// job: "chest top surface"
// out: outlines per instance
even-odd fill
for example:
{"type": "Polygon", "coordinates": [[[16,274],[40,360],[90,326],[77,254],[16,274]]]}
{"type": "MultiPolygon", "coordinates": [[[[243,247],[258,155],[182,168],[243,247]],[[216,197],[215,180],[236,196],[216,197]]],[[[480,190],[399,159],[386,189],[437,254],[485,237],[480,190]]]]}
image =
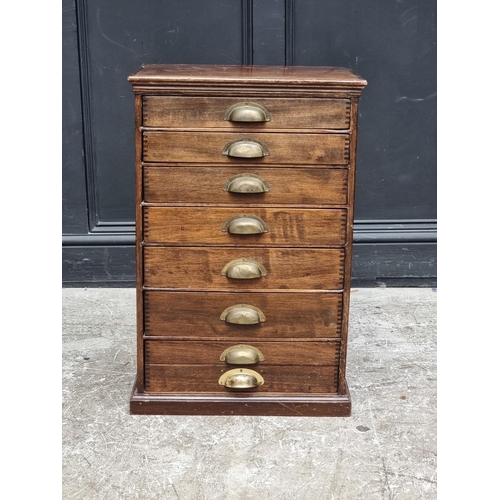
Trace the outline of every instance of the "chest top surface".
{"type": "Polygon", "coordinates": [[[168,65],[155,64],[151,65],[144,65],[133,75],[128,78],[129,82],[134,86],[158,86],[175,84],[204,85],[217,84],[236,85],[245,85],[249,84],[268,87],[293,86],[300,86],[304,85],[343,89],[347,88],[360,90],[366,86],[366,81],[347,68],[316,66],[312,67],[298,66],[285,66],[193,65],[182,64],[168,65]]]}

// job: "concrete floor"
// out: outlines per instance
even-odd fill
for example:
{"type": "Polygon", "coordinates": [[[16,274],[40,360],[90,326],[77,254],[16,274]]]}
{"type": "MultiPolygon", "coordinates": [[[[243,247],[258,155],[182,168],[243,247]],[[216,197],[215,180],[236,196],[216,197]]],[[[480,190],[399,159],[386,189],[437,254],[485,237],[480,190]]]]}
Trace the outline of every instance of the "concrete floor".
{"type": "Polygon", "coordinates": [[[135,289],[63,289],[63,498],[67,499],[296,500],[436,499],[436,292],[430,289],[379,288],[352,290],[352,296],[347,375],[353,403],[352,417],[346,418],[263,417],[131,416],[128,412],[128,401],[135,374],[135,289]]]}

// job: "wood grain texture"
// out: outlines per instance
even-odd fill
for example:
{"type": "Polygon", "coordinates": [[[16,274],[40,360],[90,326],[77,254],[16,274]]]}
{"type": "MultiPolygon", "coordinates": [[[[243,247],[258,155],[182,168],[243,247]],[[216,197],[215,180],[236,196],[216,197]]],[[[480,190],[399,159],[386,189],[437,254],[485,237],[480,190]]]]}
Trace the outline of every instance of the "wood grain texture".
{"type": "Polygon", "coordinates": [[[144,332],[142,287],[143,283],[142,241],[142,216],[141,203],[143,199],[143,193],[142,172],[140,165],[142,154],[142,136],[141,132],[142,122],[142,111],[143,105],[141,96],[137,95],[135,97],[135,162],[136,166],[135,171],[135,208],[136,230],[135,255],[136,257],[136,318],[137,332],[136,336],[137,350],[137,379],[136,383],[139,391],[144,390],[144,358],[142,338],[144,332]]]}
{"type": "Polygon", "coordinates": [[[344,265],[345,251],[338,249],[278,249],[258,248],[232,249],[220,247],[203,248],[183,247],[144,247],[144,285],[150,287],[188,289],[204,289],[217,290],[226,289],[243,291],[247,289],[262,290],[294,289],[311,290],[339,290],[343,288],[344,265]],[[220,273],[228,262],[241,258],[249,258],[261,263],[266,268],[268,275],[260,278],[252,279],[230,279],[220,273]]]}
{"type": "Polygon", "coordinates": [[[270,416],[293,417],[349,417],[351,413],[351,400],[344,396],[326,396],[322,399],[310,396],[300,397],[295,398],[291,401],[282,397],[274,395],[265,399],[242,400],[241,395],[235,396],[229,401],[224,400],[220,397],[209,396],[201,397],[190,396],[184,397],[177,395],[161,395],[141,394],[135,391],[130,400],[130,415],[176,415],[231,416],[270,416]]]}
{"type": "MultiPolygon", "coordinates": [[[[229,365],[219,359],[221,354],[228,348],[241,344],[229,341],[211,341],[185,340],[181,341],[159,340],[146,340],[145,345],[145,361],[149,364],[184,364],[199,365],[218,364],[228,370],[236,367],[236,365],[229,365]]],[[[339,341],[321,342],[258,342],[253,341],[246,343],[261,351],[265,359],[257,364],[261,367],[285,365],[338,366],[339,341]]]]}
{"type": "Polygon", "coordinates": [[[232,293],[210,292],[211,293],[146,291],[144,295],[144,334],[148,336],[161,336],[191,338],[209,337],[215,340],[234,338],[245,340],[271,338],[287,339],[292,338],[340,338],[342,321],[342,293],[290,293],[286,295],[278,293],[232,293]],[[221,314],[227,307],[238,304],[246,304],[260,309],[266,317],[266,321],[255,325],[241,325],[229,324],[219,318],[221,314]]]}
{"type": "MultiPolygon", "coordinates": [[[[145,392],[160,393],[226,393],[230,392],[245,393],[250,391],[232,391],[217,383],[222,374],[232,368],[221,365],[181,365],[145,364],[145,392]]],[[[337,392],[337,368],[333,366],[300,366],[294,365],[280,366],[262,366],[258,365],[250,368],[261,374],[264,379],[264,384],[249,392],[285,394],[332,394],[337,392]]]]}
{"type": "Polygon", "coordinates": [[[131,397],[131,413],[144,414],[324,415],[346,416],[350,414],[350,399],[345,379],[355,175],[357,120],[357,99],[366,82],[348,70],[336,68],[170,65],[149,65],[129,79],[137,96],[141,96],[143,106],[135,111],[141,120],[136,161],[138,189],[137,207],[138,231],[138,312],[141,316],[138,340],[141,357],[136,388],[131,397]],[[234,393],[217,383],[221,374],[235,366],[220,361],[221,352],[234,344],[249,344],[261,350],[266,359],[251,367],[263,375],[265,384],[254,390],[234,393]],[[267,107],[272,121],[255,123],[232,123],[223,119],[227,109],[236,103],[251,101],[267,107]],[[233,194],[222,189],[228,178],[244,173],[261,176],[270,187],[269,193],[233,194]],[[243,304],[261,309],[267,320],[256,325],[233,325],[219,319],[226,307],[243,304]],[[221,153],[230,140],[255,139],[269,148],[269,156],[258,158],[231,158],[221,153]],[[253,279],[233,279],[220,273],[229,261],[251,258],[266,269],[267,275],[253,279]],[[269,230],[259,235],[234,235],[221,230],[235,216],[259,216],[269,230]]]}
{"type": "Polygon", "coordinates": [[[268,205],[343,205],[347,204],[348,169],[284,167],[280,168],[261,168],[253,166],[245,167],[209,167],[201,165],[195,167],[167,166],[159,167],[144,166],[144,201],[155,203],[199,203],[224,205],[231,204],[255,206],[263,204],[268,205]],[[256,174],[269,184],[270,192],[254,194],[250,193],[240,194],[223,191],[223,186],[229,178],[242,173],[256,174]]]}
{"type": "MultiPolygon", "coordinates": [[[[347,362],[348,332],[349,322],[350,294],[352,270],[353,250],[354,211],[355,197],[356,169],[354,168],[349,171],[349,186],[348,197],[350,208],[347,215],[346,250],[345,282],[344,299],[344,307],[342,315],[342,341],[340,356],[339,385],[339,393],[344,394],[347,390],[346,379],[345,375],[347,362]]],[[[353,97],[351,107],[351,121],[354,132],[350,145],[350,156],[354,165],[356,164],[357,142],[358,114],[358,99],[353,97]]]]}
{"type": "Polygon", "coordinates": [[[241,248],[248,246],[332,247],[345,245],[346,233],[347,211],[339,209],[273,209],[251,208],[242,213],[240,209],[211,207],[204,208],[190,207],[145,207],[143,213],[143,235],[145,243],[160,243],[172,245],[206,245],[237,246],[241,248]],[[234,217],[247,215],[259,217],[268,227],[268,231],[261,234],[233,234],[222,230],[227,221],[234,217]]]}
{"type": "Polygon", "coordinates": [[[146,85],[151,87],[160,86],[181,85],[200,86],[204,88],[223,85],[248,86],[252,88],[269,87],[279,87],[286,88],[290,86],[313,88],[320,87],[328,87],[334,89],[360,90],[366,86],[367,82],[346,68],[319,66],[276,66],[254,65],[222,65],[158,64],[144,65],[133,75],[128,78],[133,87],[146,85]]]}
{"type": "Polygon", "coordinates": [[[239,394],[190,394],[186,395],[178,394],[146,394],[138,392],[134,385],[130,399],[130,413],[138,415],[212,415],[243,416],[291,416],[304,417],[308,416],[319,417],[348,417],[351,413],[351,400],[349,395],[328,394],[284,395],[274,394],[268,395],[260,393],[239,394]]]}
{"type": "Polygon", "coordinates": [[[160,96],[144,96],[144,127],[187,128],[223,128],[236,129],[240,128],[288,129],[298,128],[321,129],[348,129],[350,125],[349,115],[350,103],[349,99],[280,99],[264,98],[256,99],[255,102],[265,107],[270,114],[271,118],[270,122],[233,122],[224,120],[224,115],[229,107],[240,102],[246,102],[234,98],[212,97],[182,97],[160,96]]]}
{"type": "Polygon", "coordinates": [[[222,155],[223,148],[231,141],[246,138],[258,140],[265,144],[271,153],[267,157],[247,159],[249,165],[270,164],[304,164],[347,165],[349,161],[349,134],[324,134],[248,133],[199,132],[194,135],[188,132],[171,132],[145,131],[143,135],[143,161],[148,162],[204,162],[220,164],[229,164],[235,160],[242,162],[241,157],[237,159],[222,155]]]}

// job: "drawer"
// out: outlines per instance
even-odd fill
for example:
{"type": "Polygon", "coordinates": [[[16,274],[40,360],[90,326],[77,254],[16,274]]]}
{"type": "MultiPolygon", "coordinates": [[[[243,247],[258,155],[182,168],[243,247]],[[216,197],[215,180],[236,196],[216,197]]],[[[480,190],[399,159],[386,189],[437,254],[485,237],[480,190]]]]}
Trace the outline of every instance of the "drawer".
{"type": "Polygon", "coordinates": [[[287,209],[251,208],[243,212],[239,209],[231,208],[199,207],[144,207],[143,212],[143,234],[145,243],[161,243],[181,245],[266,246],[274,245],[302,247],[325,247],[346,245],[347,211],[343,209],[287,209]]]}
{"type": "Polygon", "coordinates": [[[242,134],[229,133],[191,132],[163,132],[145,131],[143,135],[143,161],[148,162],[206,162],[220,164],[245,161],[251,164],[271,164],[302,165],[307,164],[322,165],[347,165],[349,161],[349,134],[302,134],[280,133],[253,133],[249,136],[242,134]],[[242,140],[249,142],[259,141],[260,145],[253,147],[242,146],[238,148],[238,154],[265,154],[264,151],[268,150],[268,156],[247,158],[226,156],[221,152],[230,144],[242,140]]]}
{"type": "Polygon", "coordinates": [[[217,364],[226,369],[248,365],[265,367],[283,365],[338,366],[340,342],[336,341],[320,342],[254,342],[236,343],[229,341],[197,341],[145,340],[145,360],[147,364],[190,365],[208,365],[217,364]],[[226,361],[220,360],[225,352],[226,361]],[[257,360],[256,364],[251,362],[257,360]],[[233,349],[233,353],[229,352],[233,349]]]}
{"type": "Polygon", "coordinates": [[[338,371],[340,346],[340,342],[253,342],[249,344],[237,344],[229,342],[205,341],[145,341],[146,387],[153,392],[227,392],[227,388],[219,384],[219,378],[225,373],[241,368],[259,373],[264,378],[264,384],[256,388],[259,392],[317,392],[330,391],[336,387],[336,375],[338,371]],[[222,361],[221,357],[225,358],[228,362],[222,361]]]}
{"type": "Polygon", "coordinates": [[[350,101],[346,99],[309,99],[291,98],[287,99],[267,98],[248,98],[245,102],[234,98],[214,97],[199,97],[143,96],[143,125],[147,127],[184,127],[189,128],[244,127],[270,127],[274,129],[333,129],[348,129],[350,124],[350,101]],[[265,118],[265,110],[269,113],[270,121],[257,122],[247,121],[241,122],[224,120],[226,113],[231,107],[233,119],[241,111],[242,119],[265,118]],[[260,109],[252,103],[263,106],[266,110],[260,109]]]}
{"type": "Polygon", "coordinates": [[[343,168],[334,169],[326,168],[255,168],[245,169],[245,167],[154,167],[150,166],[143,169],[144,197],[145,202],[176,203],[205,203],[251,205],[261,204],[272,205],[288,204],[293,205],[345,205],[348,200],[348,170],[343,168]]]}
{"type": "Polygon", "coordinates": [[[342,293],[263,293],[181,292],[145,291],[143,296],[144,304],[144,335],[149,336],[162,336],[192,338],[229,338],[246,340],[268,338],[340,338],[342,329],[342,293]]]}
{"type": "Polygon", "coordinates": [[[219,365],[185,365],[145,364],[145,392],[156,393],[201,393],[205,394],[216,393],[250,393],[307,394],[313,393],[330,394],[337,392],[338,382],[338,366],[321,366],[273,365],[253,367],[249,369],[257,373],[263,378],[264,383],[255,389],[243,391],[234,391],[219,384],[219,377],[233,368],[219,365]]]}
{"type": "Polygon", "coordinates": [[[319,249],[241,248],[234,249],[222,247],[201,248],[185,247],[144,247],[144,285],[148,287],[211,290],[223,289],[234,290],[257,289],[266,290],[291,290],[295,289],[306,290],[339,290],[343,288],[345,249],[319,249]],[[231,276],[246,276],[242,280],[231,276]],[[249,279],[250,276],[259,276],[263,276],[249,279]]]}

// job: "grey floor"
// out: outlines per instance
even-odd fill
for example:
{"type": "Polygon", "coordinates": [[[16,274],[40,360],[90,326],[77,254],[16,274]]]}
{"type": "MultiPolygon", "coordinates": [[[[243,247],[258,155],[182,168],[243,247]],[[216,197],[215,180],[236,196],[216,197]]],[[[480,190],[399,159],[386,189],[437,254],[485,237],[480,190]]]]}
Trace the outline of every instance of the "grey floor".
{"type": "Polygon", "coordinates": [[[348,381],[353,401],[352,417],[346,418],[148,416],[131,416],[128,412],[128,401],[135,374],[135,291],[131,289],[63,289],[63,499],[82,499],[279,500],[436,499],[436,292],[430,289],[378,288],[352,290],[348,366],[348,381]]]}

